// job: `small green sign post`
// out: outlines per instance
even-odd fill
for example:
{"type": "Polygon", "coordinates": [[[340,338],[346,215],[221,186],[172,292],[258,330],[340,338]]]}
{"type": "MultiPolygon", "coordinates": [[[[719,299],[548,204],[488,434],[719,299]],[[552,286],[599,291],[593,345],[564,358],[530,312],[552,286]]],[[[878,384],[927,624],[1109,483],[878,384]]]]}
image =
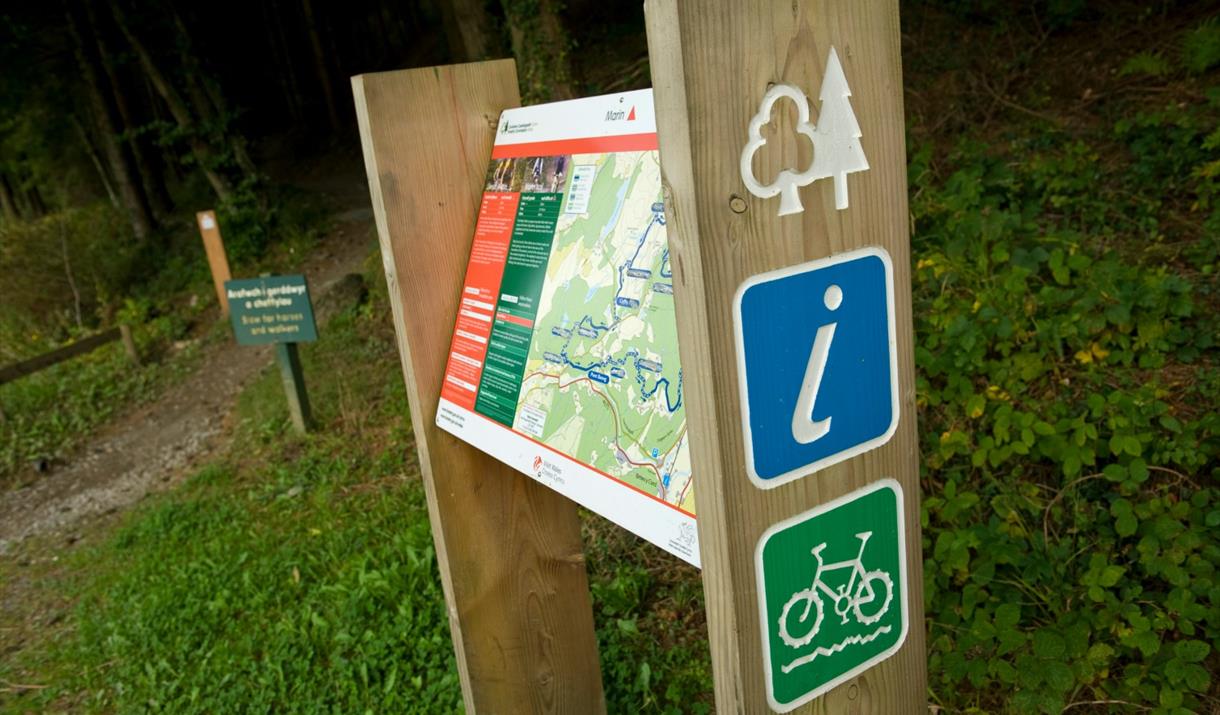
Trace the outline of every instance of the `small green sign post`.
{"type": "Polygon", "coordinates": [[[902,518],[902,489],[896,480],[884,479],[777,524],[763,534],[756,549],[756,565],[768,700],[775,711],[786,712],[811,700],[899,651],[909,627],[905,564],[905,537],[902,518]]]}
{"type": "Polygon", "coordinates": [[[292,420],[298,432],[305,433],[311,426],[310,406],[296,343],[317,341],[317,332],[305,277],[300,274],[225,281],[224,286],[230,309],[230,318],[238,344],[246,345],[276,344],[277,358],[292,420]]]}

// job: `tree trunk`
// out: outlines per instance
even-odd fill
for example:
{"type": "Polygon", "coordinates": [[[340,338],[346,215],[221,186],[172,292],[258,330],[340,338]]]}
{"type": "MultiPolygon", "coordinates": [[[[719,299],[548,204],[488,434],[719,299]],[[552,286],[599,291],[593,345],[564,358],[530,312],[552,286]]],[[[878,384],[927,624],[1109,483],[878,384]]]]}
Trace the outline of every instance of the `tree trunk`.
{"type": "Polygon", "coordinates": [[[48,213],[46,204],[37,185],[31,181],[27,186],[24,193],[30,216],[34,218],[39,218],[44,216],[48,213]]]}
{"type": "Polygon", "coordinates": [[[453,63],[472,61],[468,53],[464,42],[457,11],[455,6],[459,0],[439,2],[439,7],[443,29],[449,54],[449,61],[453,63]]]}
{"type": "Polygon", "coordinates": [[[229,111],[221,87],[210,78],[205,76],[203,82],[205,93],[221,116],[226,118],[223,128],[226,141],[234,153],[235,158],[238,165],[248,179],[257,179],[257,168],[247,150],[247,143],[243,135],[231,126],[228,119],[229,111]]]}
{"type": "MultiPolygon", "coordinates": [[[[143,106],[148,110],[147,114],[150,118],[150,123],[169,123],[174,121],[172,116],[166,114],[164,103],[145,72],[141,72],[138,77],[143,97],[143,106]]],[[[187,172],[184,171],[181,159],[177,153],[163,149],[156,155],[163,160],[159,163],[162,174],[169,176],[170,181],[179,183],[187,179],[187,172]]]]}
{"type": "Polygon", "coordinates": [[[179,12],[171,4],[170,11],[181,39],[179,45],[188,85],[188,91],[199,115],[205,122],[214,122],[221,134],[222,138],[232,151],[238,165],[249,179],[257,178],[257,170],[247,151],[244,137],[231,126],[227,105],[222,90],[210,77],[200,61],[192,46],[191,36],[179,12]]]}
{"type": "Polygon", "coordinates": [[[136,126],[122,82],[105,39],[105,32],[98,19],[91,2],[86,2],[87,15],[102,66],[109,81],[115,107],[124,132],[129,136],[127,142],[139,174],[144,191],[154,215],[167,216],[172,210],[172,200],[165,185],[163,173],[142,138],[130,135],[136,126]]]}
{"type": "Polygon", "coordinates": [[[122,10],[117,2],[111,2],[111,9],[116,23],[134,51],[146,75],[167,106],[176,123],[186,136],[193,155],[220,200],[226,201],[232,194],[232,185],[217,168],[218,160],[213,150],[198,132],[195,122],[185,102],[156,64],[147,48],[131,29],[122,10]]]}
{"type": "Polygon", "coordinates": [[[0,173],[0,210],[7,221],[16,221],[20,218],[14,198],[12,190],[7,178],[3,173],[0,173]]]}
{"type": "Polygon", "coordinates": [[[296,63],[293,58],[293,48],[288,43],[288,38],[284,31],[284,23],[287,19],[279,10],[279,3],[275,0],[271,0],[267,20],[267,28],[274,28],[274,33],[279,41],[279,47],[283,53],[283,65],[279,66],[283,72],[277,72],[281,77],[284,87],[284,94],[285,102],[296,121],[305,122],[305,95],[301,91],[301,85],[299,80],[296,76],[296,63]]]}
{"type": "Polygon", "coordinates": [[[558,12],[558,5],[552,0],[500,0],[510,32],[513,53],[517,61],[523,100],[530,101],[567,99],[573,97],[569,51],[571,44],[558,12]]]}
{"type": "Polygon", "coordinates": [[[86,129],[74,112],[71,119],[80,139],[96,170],[100,180],[113,206],[117,209],[123,209],[101,158],[93,142],[89,137],[86,129]]]}
{"type": "Polygon", "coordinates": [[[329,72],[320,36],[313,12],[311,0],[302,0],[302,7],[315,62],[315,67],[323,93],[331,129],[336,135],[342,128],[334,98],[329,72]]]}
{"type": "Polygon", "coordinates": [[[500,49],[498,39],[494,31],[495,23],[487,8],[486,0],[453,0],[440,3],[447,32],[451,24],[456,31],[458,47],[454,47],[451,39],[451,50],[461,49],[456,58],[459,61],[481,61],[490,58],[500,49]]]}
{"type": "Polygon", "coordinates": [[[270,0],[269,5],[263,5],[265,21],[271,35],[271,45],[280,47],[282,62],[277,58],[277,64],[280,71],[276,72],[281,81],[285,96],[285,101],[290,114],[296,123],[300,124],[305,122],[303,95],[297,77],[293,55],[284,30],[285,18],[280,12],[276,0],[270,0]]]}
{"type": "Polygon", "coordinates": [[[67,229],[65,216],[61,215],[58,222],[59,227],[61,254],[66,278],[74,299],[74,311],[77,330],[83,330],[82,301],[72,268],[67,238],[67,229]]]}
{"type": "Polygon", "coordinates": [[[93,111],[94,118],[99,131],[99,140],[116,183],[119,195],[131,223],[133,232],[138,240],[144,241],[152,234],[154,225],[150,209],[138,181],[138,177],[132,160],[118,140],[114,114],[97,69],[97,60],[91,54],[83,39],[84,33],[76,13],[69,8],[68,13],[69,29],[75,45],[76,56],[93,111]]]}

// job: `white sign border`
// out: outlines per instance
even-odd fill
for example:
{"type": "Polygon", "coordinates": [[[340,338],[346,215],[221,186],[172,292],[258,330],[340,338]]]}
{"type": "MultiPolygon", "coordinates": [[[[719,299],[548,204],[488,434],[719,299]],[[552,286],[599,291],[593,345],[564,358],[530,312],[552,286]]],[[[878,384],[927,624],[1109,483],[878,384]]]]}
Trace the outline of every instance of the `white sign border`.
{"type": "Polygon", "coordinates": [[[733,318],[737,356],[738,382],[747,475],[755,486],[762,489],[772,489],[802,477],[810,475],[887,443],[896,431],[900,418],[900,408],[897,354],[895,304],[892,261],[887,251],[879,246],[871,246],[751,276],[738,287],[733,300],[733,318]],[[744,336],[741,307],[744,295],[751,287],[786,277],[818,270],[868,256],[875,256],[881,259],[885,268],[886,299],[888,318],[888,343],[889,347],[892,415],[890,424],[885,432],[879,436],[813,462],[768,479],[760,477],[756,470],[749,408],[744,336]]]}
{"type": "Polygon", "coordinates": [[[887,477],[772,525],[760,537],[755,550],[755,572],[764,674],[768,704],[776,713],[786,713],[821,696],[830,690],[857,676],[894,655],[904,645],[909,629],[907,562],[904,501],[904,494],[900,483],[892,477],[887,477]],[[770,651],[769,626],[766,609],[765,586],[762,556],[764,547],[771,537],[785,529],[868,495],[883,488],[889,488],[895,493],[896,501],[899,560],[900,602],[902,629],[898,639],[894,645],[854,668],[787,704],[778,703],[774,695],[770,651]]]}
{"type": "Polygon", "coordinates": [[[697,516],[610,475],[601,472],[554,448],[518,432],[494,420],[439,397],[435,423],[440,428],[521,473],[697,568],[702,568],[699,541],[697,535],[697,516]],[[544,477],[533,466],[535,457],[542,457],[547,466],[555,468],[559,483],[544,477]],[[689,543],[682,543],[684,533],[690,535],[689,543]]]}

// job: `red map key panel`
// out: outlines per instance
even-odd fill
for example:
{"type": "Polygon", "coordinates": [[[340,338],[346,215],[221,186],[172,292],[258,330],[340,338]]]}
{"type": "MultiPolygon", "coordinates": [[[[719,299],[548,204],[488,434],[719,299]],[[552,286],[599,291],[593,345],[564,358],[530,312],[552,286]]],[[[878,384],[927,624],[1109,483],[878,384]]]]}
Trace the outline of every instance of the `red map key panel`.
{"type": "Polygon", "coordinates": [[[483,196],[464,284],[441,397],[473,411],[491,331],[493,314],[504,269],[520,194],[513,192],[486,192],[483,196]]]}

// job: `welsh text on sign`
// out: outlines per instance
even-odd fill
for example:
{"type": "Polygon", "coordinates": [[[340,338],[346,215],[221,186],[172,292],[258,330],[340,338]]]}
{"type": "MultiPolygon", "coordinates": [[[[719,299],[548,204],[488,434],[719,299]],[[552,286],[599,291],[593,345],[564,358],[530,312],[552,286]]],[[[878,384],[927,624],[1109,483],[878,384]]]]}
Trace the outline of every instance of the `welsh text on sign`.
{"type": "Polygon", "coordinates": [[[303,275],[285,275],[226,281],[224,286],[230,309],[230,319],[238,343],[244,345],[279,343],[313,342],[318,338],[307,285],[303,275]]]}

